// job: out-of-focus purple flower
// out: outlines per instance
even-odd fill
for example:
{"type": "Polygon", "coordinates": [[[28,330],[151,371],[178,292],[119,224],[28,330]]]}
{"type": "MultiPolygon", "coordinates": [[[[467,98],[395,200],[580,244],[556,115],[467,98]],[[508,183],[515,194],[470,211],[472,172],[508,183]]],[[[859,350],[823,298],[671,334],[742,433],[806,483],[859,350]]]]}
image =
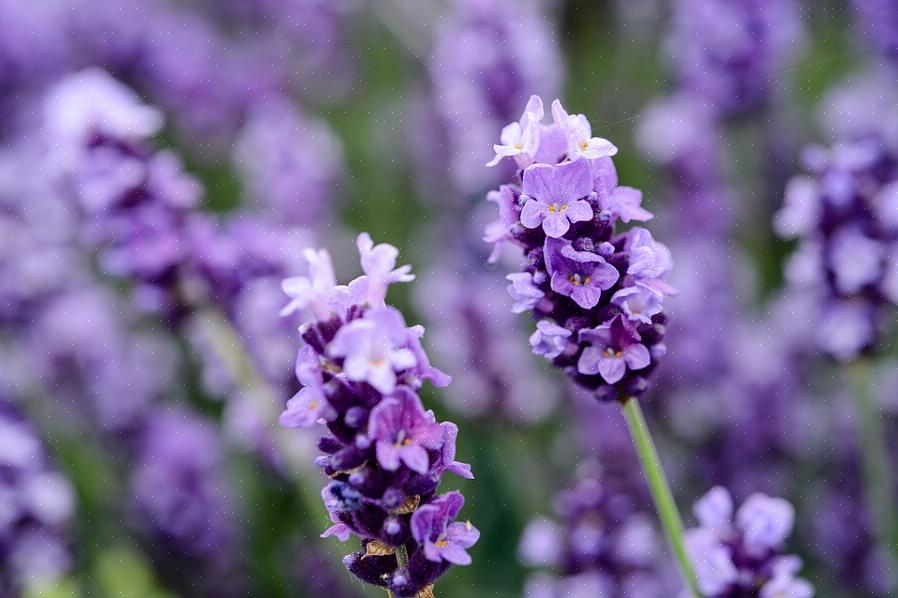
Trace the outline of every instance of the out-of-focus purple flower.
{"type": "Polygon", "coordinates": [[[222,447],[214,428],[186,412],[160,411],[150,418],[141,434],[135,464],[130,480],[131,507],[140,526],[157,541],[167,557],[194,559],[203,566],[215,570],[232,565],[235,557],[236,525],[234,508],[227,493],[221,459],[222,447]]]}
{"type": "MultiPolygon", "coordinates": [[[[515,2],[510,0],[454,0],[448,17],[440,21],[429,69],[433,83],[432,99],[434,116],[427,124],[434,131],[425,143],[433,143],[433,136],[443,136],[439,162],[446,165],[445,182],[460,193],[480,192],[489,187],[503,172],[492,172],[482,167],[492,156],[493,143],[504,126],[512,120],[517,121],[505,129],[496,157],[516,154],[516,160],[529,161],[535,154],[534,142],[544,135],[538,123],[542,118],[542,105],[540,101],[535,127],[530,126],[527,114],[518,119],[520,107],[534,94],[552,94],[557,91],[561,69],[560,51],[541,9],[542,1],[515,2]]],[[[531,100],[529,115],[537,113],[537,100],[531,100]]]]}
{"type": "Polygon", "coordinates": [[[413,279],[407,267],[394,270],[398,251],[390,245],[375,245],[365,233],[357,241],[365,274],[341,289],[339,294],[347,300],[334,309],[328,304],[337,287],[327,252],[308,251],[312,278],[292,278],[285,286],[294,308],[319,307],[306,312],[311,318],[300,327],[303,343],[297,359],[297,377],[304,389],[289,403],[282,417],[283,424],[305,427],[317,421],[325,424],[329,433],[317,442],[323,454],[315,461],[331,479],[321,494],[333,524],[324,534],[345,541],[354,536],[362,540],[364,550],[347,556],[343,563],[360,581],[385,587],[396,596],[414,596],[431,586],[453,564],[470,564],[466,549],[475,544],[478,534],[470,524],[452,524],[461,506],[459,494],[437,495],[437,489],[445,471],[472,478],[470,467],[455,460],[457,427],[448,422],[438,423],[431,411],[425,412],[417,392],[426,379],[443,386],[450,378],[432,366],[420,342],[423,327],[407,327],[400,311],[382,304],[389,284],[413,279]],[[409,560],[400,567],[396,550],[406,551],[409,560]]]}
{"type": "Polygon", "coordinates": [[[664,46],[672,58],[682,86],[702,96],[725,115],[736,114],[748,111],[765,102],[769,97],[775,74],[780,71],[801,45],[803,36],[798,4],[790,0],[681,0],[675,3],[672,29],[664,46]]]}
{"type": "Polygon", "coordinates": [[[73,514],[75,497],[70,482],[52,466],[45,448],[33,429],[14,405],[4,398],[0,398],[0,467],[3,473],[0,479],[0,596],[17,596],[61,577],[68,571],[72,563],[66,536],[66,529],[73,514]]]}
{"type": "Polygon", "coordinates": [[[342,172],[342,150],[339,141],[324,123],[302,113],[285,98],[275,98],[253,106],[237,138],[234,149],[234,161],[245,183],[248,197],[253,201],[267,206],[290,222],[298,224],[314,224],[333,211],[337,185],[342,172]]]}
{"type": "Polygon", "coordinates": [[[829,150],[814,145],[805,151],[804,159],[811,176],[797,176],[787,187],[784,207],[776,217],[775,227],[782,236],[800,238],[799,246],[786,268],[787,278],[795,292],[804,292],[808,289],[817,297],[815,306],[823,323],[820,341],[822,346],[839,360],[849,360],[861,353],[875,348],[880,332],[882,318],[887,309],[896,306],[892,275],[898,255],[894,252],[898,239],[898,229],[894,224],[894,188],[898,181],[897,147],[880,135],[866,133],[861,129],[857,138],[844,138],[829,150]]]}
{"type": "Polygon", "coordinates": [[[634,485],[631,477],[619,476],[600,470],[596,464],[588,463],[582,467],[577,481],[573,488],[556,496],[555,507],[559,520],[535,519],[526,528],[518,546],[519,558],[528,566],[554,568],[562,577],[539,575],[530,576],[524,595],[530,598],[558,598],[569,596],[600,596],[610,598],[634,598],[639,595],[654,598],[672,594],[662,571],[658,539],[647,516],[643,511],[647,497],[643,496],[640,486],[634,485]]]}
{"type": "Polygon", "coordinates": [[[710,598],[730,596],[756,592],[765,597],[783,595],[793,598],[809,598],[815,594],[813,588],[807,581],[797,577],[802,561],[796,556],[783,554],[784,541],[791,534],[794,521],[794,508],[787,501],[757,493],[749,497],[738,510],[733,520],[733,502],[728,490],[716,486],[695,504],[694,511],[700,527],[688,530],[686,534],[686,548],[694,564],[700,591],[710,598]]]}
{"type": "Polygon", "coordinates": [[[878,51],[898,64],[898,23],[898,7],[888,0],[853,0],[853,4],[860,17],[860,28],[865,40],[872,41],[878,51]]]}
{"type": "MultiPolygon", "coordinates": [[[[574,128],[573,118],[556,103],[556,123],[544,126],[534,163],[523,169],[516,184],[499,189],[500,220],[490,226],[488,239],[499,244],[509,240],[521,248],[526,259],[525,270],[509,275],[509,290],[515,300],[514,312],[532,310],[536,320],[568,329],[576,341],[559,353],[547,349],[542,342],[533,343],[536,351],[552,356],[554,365],[561,368],[578,383],[595,391],[598,397],[621,400],[643,394],[649,387],[648,378],[666,351],[663,341],[666,319],[662,311],[663,298],[676,292],[665,280],[673,266],[670,251],[643,228],[635,227],[621,234],[615,231],[616,221],[646,220],[652,215],[641,207],[641,194],[635,189],[620,187],[610,153],[596,150],[593,138],[577,141],[583,145],[578,154],[564,157],[552,150],[549,164],[540,161],[543,141],[565,127],[574,128]]],[[[582,122],[576,129],[586,135],[582,122]]]]}
{"type": "Polygon", "coordinates": [[[542,356],[548,359],[553,359],[565,351],[569,344],[568,338],[572,335],[571,331],[556,324],[550,321],[544,320],[537,322],[537,330],[532,334],[529,340],[535,354],[542,356]]]}
{"type": "MultiPolygon", "coordinates": [[[[415,299],[419,310],[425,316],[431,341],[439,361],[454,373],[453,382],[442,393],[451,409],[468,415],[520,422],[537,421],[549,414],[559,399],[559,392],[553,388],[539,362],[527,349],[523,324],[509,312],[502,284],[487,273],[473,273],[444,261],[416,287],[415,299]]],[[[543,293],[524,280],[522,291],[524,304],[533,304],[543,293]]],[[[450,259],[457,259],[457,254],[450,254],[450,259]]]]}

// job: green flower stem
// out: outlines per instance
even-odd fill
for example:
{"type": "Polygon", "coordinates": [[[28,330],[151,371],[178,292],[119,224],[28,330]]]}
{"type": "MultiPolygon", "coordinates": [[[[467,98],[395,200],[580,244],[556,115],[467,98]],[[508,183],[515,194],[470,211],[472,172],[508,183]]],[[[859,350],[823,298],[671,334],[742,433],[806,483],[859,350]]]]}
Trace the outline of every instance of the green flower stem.
{"type": "Polygon", "coordinates": [[[650,488],[659,518],[680,570],[681,576],[695,597],[700,598],[694,571],[685,549],[683,524],[645,420],[638,400],[629,397],[623,403],[623,412],[650,488]]]}
{"type": "Polygon", "coordinates": [[[406,547],[405,545],[401,545],[396,548],[395,553],[397,560],[398,566],[401,568],[407,566],[409,559],[406,547]]]}
{"type": "Polygon", "coordinates": [[[894,481],[881,418],[879,409],[871,392],[869,364],[864,361],[858,361],[848,366],[848,371],[854,390],[859,419],[860,445],[864,477],[866,502],[874,522],[873,531],[883,556],[894,562],[898,554],[898,530],[896,524],[894,481]]]}

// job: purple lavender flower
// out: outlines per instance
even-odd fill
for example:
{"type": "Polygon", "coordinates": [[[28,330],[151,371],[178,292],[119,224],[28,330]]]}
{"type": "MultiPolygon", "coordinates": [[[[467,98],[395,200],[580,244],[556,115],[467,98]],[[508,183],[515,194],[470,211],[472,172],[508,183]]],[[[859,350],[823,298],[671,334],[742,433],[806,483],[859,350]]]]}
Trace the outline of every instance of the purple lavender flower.
{"type": "Polygon", "coordinates": [[[796,577],[802,563],[796,555],[783,555],[783,546],[794,525],[794,508],[787,501],[757,493],[749,497],[738,510],[733,521],[733,502],[728,490],[716,486],[694,505],[694,513],[701,526],[687,531],[686,542],[688,552],[695,565],[700,591],[709,598],[739,595],[757,596],[766,598],[781,595],[793,598],[809,598],[815,594],[813,588],[806,580],[796,577]]]}
{"type": "Polygon", "coordinates": [[[557,100],[553,105],[555,123],[542,126],[534,162],[523,169],[516,184],[505,185],[491,197],[500,207],[500,219],[489,226],[487,240],[499,247],[509,241],[522,249],[527,263],[523,271],[508,275],[515,313],[530,310],[540,323],[532,342],[534,351],[548,358],[580,384],[604,398],[621,400],[645,393],[649,377],[666,350],[663,341],[666,319],[662,311],[664,297],[676,292],[665,280],[673,266],[670,251],[639,226],[622,233],[615,232],[615,223],[648,220],[652,215],[641,207],[641,192],[619,184],[611,157],[615,151],[611,145],[591,137],[583,115],[569,115],[557,100]],[[557,151],[554,146],[543,152],[545,142],[558,135],[568,138],[568,150],[557,151]],[[558,327],[569,331],[569,338],[558,333],[558,327]]]}
{"type": "Polygon", "coordinates": [[[587,162],[578,161],[555,166],[541,164],[525,170],[523,178],[523,194],[521,198],[524,203],[520,216],[521,224],[530,229],[542,227],[547,237],[556,238],[564,236],[571,224],[589,220],[594,216],[589,202],[585,200],[592,192],[592,175],[587,162]]]}
{"type": "Polygon", "coordinates": [[[225,489],[225,480],[220,457],[222,449],[215,429],[188,413],[175,411],[159,411],[149,418],[146,428],[141,433],[135,466],[130,479],[131,506],[138,522],[148,535],[154,538],[168,557],[193,560],[205,570],[223,572],[233,565],[235,557],[236,525],[233,507],[225,489]]]}
{"type": "Polygon", "coordinates": [[[702,96],[725,115],[743,113],[756,107],[767,100],[775,74],[784,67],[800,45],[803,34],[797,4],[791,0],[681,0],[675,3],[672,30],[665,43],[668,55],[672,56],[682,86],[702,96]]]}
{"type": "Polygon", "coordinates": [[[573,300],[576,304],[585,309],[590,309],[599,303],[602,292],[611,288],[618,280],[620,276],[616,268],[606,262],[602,256],[588,251],[577,251],[569,240],[548,237],[545,242],[544,251],[547,272],[550,277],[550,285],[552,290],[573,300]]]}
{"type": "Polygon", "coordinates": [[[876,347],[883,315],[898,303],[895,290],[898,230],[894,223],[894,191],[898,182],[898,160],[891,144],[879,134],[864,134],[859,137],[843,139],[829,150],[814,145],[805,152],[804,160],[811,175],[795,177],[787,187],[784,206],[775,219],[775,227],[783,237],[799,237],[800,242],[786,269],[787,278],[795,292],[813,292],[821,322],[819,342],[824,349],[840,360],[849,360],[876,347]]]}
{"type": "Polygon", "coordinates": [[[4,398],[0,402],[0,465],[3,474],[0,479],[0,596],[23,596],[32,587],[36,588],[60,578],[70,569],[71,561],[66,535],[74,505],[74,493],[69,481],[53,467],[41,442],[33,429],[14,405],[4,398]]]}
{"type": "Polygon", "coordinates": [[[440,448],[443,444],[444,432],[436,422],[431,413],[425,413],[419,397],[405,388],[398,388],[395,396],[385,399],[372,409],[369,421],[368,437],[376,443],[376,452],[378,463],[387,471],[396,471],[402,463],[419,474],[426,474],[430,466],[428,451],[440,448]]]}
{"type": "Polygon", "coordinates": [[[601,469],[594,462],[582,465],[573,487],[557,496],[554,504],[559,519],[537,518],[529,523],[519,542],[518,555],[525,565],[554,569],[561,577],[541,574],[530,576],[524,594],[528,598],[559,598],[569,596],[601,596],[609,598],[626,598],[638,596],[657,598],[671,595],[672,580],[666,578],[662,565],[662,554],[646,510],[648,501],[642,489],[631,475],[620,475],[601,469]]]}
{"type": "Polygon", "coordinates": [[[651,361],[649,350],[639,342],[641,338],[633,326],[628,320],[619,314],[609,322],[592,329],[582,329],[579,334],[579,340],[588,344],[581,354],[577,367],[580,374],[591,375],[600,374],[608,384],[614,384],[622,379],[628,370],[635,371],[647,367],[651,361]]]}
{"type": "Polygon", "coordinates": [[[441,19],[435,34],[434,52],[428,66],[433,83],[431,116],[425,124],[436,131],[429,137],[441,137],[439,164],[446,164],[442,179],[461,194],[484,191],[508,170],[501,163],[497,172],[484,169],[483,165],[492,157],[493,140],[500,135],[500,141],[495,150],[497,159],[513,155],[522,166],[536,155],[535,144],[543,145],[547,142],[539,123],[543,115],[542,101],[531,99],[527,113],[518,120],[520,106],[526,103],[533,93],[551,94],[557,91],[561,69],[560,50],[549,23],[536,3],[522,3],[509,0],[452,0],[448,17],[441,19]],[[530,127],[528,114],[535,115],[536,127],[530,127]]]}
{"type": "Polygon", "coordinates": [[[413,515],[411,521],[412,534],[416,541],[423,546],[424,554],[427,559],[436,562],[445,561],[455,565],[469,565],[472,561],[467,549],[475,545],[481,533],[468,522],[464,523],[454,521],[464,503],[464,498],[459,492],[450,492],[417,510],[413,515]]]}
{"type": "Polygon", "coordinates": [[[412,280],[408,267],[394,269],[398,251],[390,245],[375,245],[365,233],[357,241],[365,274],[344,287],[337,286],[327,252],[306,251],[313,277],[288,279],[283,287],[292,300],[288,310],[301,309],[313,318],[300,327],[304,343],[297,359],[297,376],[304,389],[289,402],[281,420],[285,425],[305,427],[321,421],[329,431],[317,443],[323,455],[315,461],[331,479],[321,495],[333,524],[323,535],[346,541],[354,535],[362,540],[364,550],[347,556],[343,563],[361,581],[385,587],[398,596],[413,596],[430,587],[451,565],[471,563],[466,550],[476,542],[478,533],[470,524],[453,523],[461,506],[459,494],[437,495],[437,489],[445,471],[471,478],[470,467],[455,460],[457,427],[448,422],[438,423],[432,412],[425,411],[417,392],[425,379],[441,386],[449,382],[448,376],[433,368],[420,343],[423,327],[407,327],[400,311],[382,304],[390,283],[412,280]]]}

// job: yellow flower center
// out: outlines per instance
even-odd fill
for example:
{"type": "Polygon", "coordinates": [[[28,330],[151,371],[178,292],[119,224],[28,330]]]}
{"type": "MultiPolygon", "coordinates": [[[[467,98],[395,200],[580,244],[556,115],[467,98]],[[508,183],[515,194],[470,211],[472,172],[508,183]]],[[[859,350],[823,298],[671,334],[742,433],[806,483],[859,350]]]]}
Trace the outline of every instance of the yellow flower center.
{"type": "Polygon", "coordinates": [[[579,147],[581,151],[585,151],[589,148],[589,144],[588,140],[584,140],[579,143],[579,147]]]}
{"type": "Polygon", "coordinates": [[[308,410],[312,411],[316,409],[318,409],[317,408],[319,404],[317,401],[310,401],[308,405],[308,410]]]}
{"type": "Polygon", "coordinates": [[[616,351],[611,348],[606,348],[603,354],[607,357],[611,357],[618,358],[622,357],[623,353],[622,351],[616,351]]]}
{"type": "Polygon", "coordinates": [[[583,278],[578,274],[572,274],[568,276],[568,279],[573,285],[578,286],[587,285],[591,283],[591,277],[587,276],[583,278]]]}
{"type": "Polygon", "coordinates": [[[446,547],[449,543],[444,539],[437,541],[435,544],[437,547],[442,548],[446,547]]]}
{"type": "Polygon", "coordinates": [[[568,205],[563,205],[559,207],[558,203],[553,203],[548,206],[548,210],[550,214],[555,214],[557,213],[562,214],[568,209],[568,205]]]}

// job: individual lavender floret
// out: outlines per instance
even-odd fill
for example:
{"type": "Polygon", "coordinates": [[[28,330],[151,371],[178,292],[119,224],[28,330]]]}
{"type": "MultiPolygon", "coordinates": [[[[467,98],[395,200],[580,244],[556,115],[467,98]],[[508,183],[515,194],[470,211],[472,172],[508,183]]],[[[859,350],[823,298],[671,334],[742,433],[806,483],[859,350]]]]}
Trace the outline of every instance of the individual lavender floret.
{"type": "Polygon", "coordinates": [[[797,5],[793,0],[680,0],[674,4],[673,27],[665,46],[677,69],[681,85],[705,98],[725,116],[746,112],[764,103],[768,98],[777,74],[801,44],[803,33],[797,5]]]}
{"type": "MultiPolygon", "coordinates": [[[[530,310],[539,322],[532,344],[536,353],[544,355],[579,384],[594,391],[598,398],[623,400],[646,392],[650,375],[665,352],[663,300],[675,290],[664,281],[672,267],[671,253],[644,228],[634,226],[624,233],[615,231],[616,222],[648,221],[653,215],[641,207],[641,192],[619,185],[611,157],[617,150],[610,142],[592,137],[583,115],[569,115],[557,99],[551,108],[555,122],[547,126],[528,115],[527,126],[539,129],[538,141],[515,180],[488,197],[500,206],[500,219],[488,227],[486,239],[497,247],[510,242],[522,248],[526,261],[525,271],[508,275],[515,313],[530,310]]],[[[528,114],[543,103],[535,96],[528,104],[528,114]]]]}
{"type": "Polygon", "coordinates": [[[0,596],[22,596],[30,585],[37,586],[57,579],[66,573],[71,565],[71,557],[65,537],[65,530],[73,513],[74,493],[69,481],[54,469],[39,438],[17,408],[5,398],[0,399],[0,511],[0,596]]]}
{"type": "Polygon", "coordinates": [[[560,598],[570,596],[600,596],[608,598],[660,598],[671,595],[668,585],[659,572],[663,553],[659,549],[660,544],[646,512],[647,498],[632,477],[613,475],[602,471],[595,463],[582,467],[577,481],[573,488],[558,495],[554,506],[560,521],[542,518],[533,520],[525,530],[519,545],[519,555],[526,566],[549,567],[561,573],[561,578],[545,574],[533,574],[526,584],[524,594],[527,598],[560,598]]]}
{"type": "Polygon", "coordinates": [[[470,466],[455,461],[457,426],[448,422],[438,423],[432,411],[425,411],[417,392],[425,379],[440,387],[450,383],[447,375],[432,367],[420,343],[423,327],[407,327],[401,312],[383,303],[390,283],[412,281],[408,266],[396,268],[397,249],[385,244],[375,245],[366,233],[357,238],[364,274],[346,286],[338,286],[327,251],[306,250],[310,276],[286,279],[282,287],[291,300],[282,313],[302,312],[306,321],[300,329],[303,342],[297,358],[296,375],[303,388],[288,402],[280,422],[287,427],[311,427],[322,423],[329,432],[317,443],[323,454],[315,462],[331,478],[321,495],[334,525],[322,536],[336,536],[343,542],[356,535],[365,549],[343,559],[348,569],[362,581],[384,587],[397,596],[414,596],[429,589],[450,566],[470,564],[468,551],[480,534],[471,524],[454,521],[464,501],[460,493],[436,494],[445,471],[471,479],[470,466]]]}
{"type": "MultiPolygon", "coordinates": [[[[173,563],[191,562],[199,569],[200,577],[216,572],[224,572],[235,563],[236,515],[227,491],[221,459],[222,447],[216,429],[188,412],[160,410],[150,416],[138,440],[135,463],[130,479],[130,505],[136,521],[157,544],[163,559],[173,563]]],[[[212,575],[208,583],[218,584],[212,575]]]]}
{"type": "Polygon", "coordinates": [[[809,598],[815,594],[810,583],[797,576],[802,561],[798,556],[784,554],[784,542],[791,532],[794,524],[794,509],[788,501],[758,493],[748,497],[733,517],[733,502],[728,490],[716,486],[696,503],[693,510],[700,526],[686,531],[686,547],[694,564],[700,591],[708,598],[729,598],[746,597],[773,598],[777,597],[798,598],[809,598]]]}
{"type": "Polygon", "coordinates": [[[776,216],[775,227],[780,236],[801,240],[787,267],[786,277],[796,290],[811,289],[818,298],[821,346],[839,360],[846,361],[875,348],[884,316],[898,304],[898,218],[898,165],[895,150],[884,138],[876,135],[843,140],[828,149],[816,145],[807,149],[803,157],[810,175],[794,177],[787,186],[784,207],[776,216]]]}

